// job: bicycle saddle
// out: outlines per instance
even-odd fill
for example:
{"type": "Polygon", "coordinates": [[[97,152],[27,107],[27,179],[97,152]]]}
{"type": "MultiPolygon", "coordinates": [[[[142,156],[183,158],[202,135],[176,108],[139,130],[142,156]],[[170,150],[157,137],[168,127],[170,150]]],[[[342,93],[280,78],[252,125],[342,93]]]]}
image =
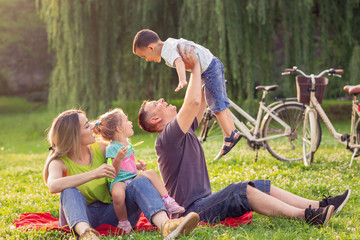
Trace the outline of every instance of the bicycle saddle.
{"type": "Polygon", "coordinates": [[[278,88],[280,86],[276,85],[267,86],[263,86],[259,85],[261,86],[256,86],[255,89],[258,90],[272,91],[278,88]]]}
{"type": "Polygon", "coordinates": [[[344,86],[344,91],[350,93],[348,94],[352,94],[356,95],[360,93],[360,84],[358,85],[348,85],[344,86]]]}

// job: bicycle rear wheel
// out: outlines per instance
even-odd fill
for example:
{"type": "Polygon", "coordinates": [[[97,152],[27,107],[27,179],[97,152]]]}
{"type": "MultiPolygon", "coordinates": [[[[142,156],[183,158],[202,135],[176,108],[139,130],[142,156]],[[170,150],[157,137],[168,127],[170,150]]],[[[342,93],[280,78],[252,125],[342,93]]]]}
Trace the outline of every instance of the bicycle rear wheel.
{"type": "MultiPolygon", "coordinates": [[[[272,156],[281,161],[299,161],[303,159],[302,142],[301,136],[303,131],[303,126],[305,106],[299,103],[292,102],[294,103],[285,103],[274,108],[273,113],[291,127],[291,131],[289,135],[268,140],[263,142],[265,146],[272,156]]],[[[268,115],[267,119],[264,118],[265,121],[262,126],[262,135],[265,139],[265,137],[270,137],[284,133],[285,129],[278,121],[269,115],[268,115]]],[[[320,137],[318,138],[317,147],[319,146],[321,138],[321,127],[319,122],[316,123],[317,131],[320,137]]]]}
{"type": "Polygon", "coordinates": [[[313,158],[315,153],[317,149],[318,136],[318,132],[316,128],[316,116],[314,112],[309,112],[305,117],[303,131],[303,139],[302,137],[303,145],[303,161],[305,166],[309,166],[313,161],[313,158]]]}

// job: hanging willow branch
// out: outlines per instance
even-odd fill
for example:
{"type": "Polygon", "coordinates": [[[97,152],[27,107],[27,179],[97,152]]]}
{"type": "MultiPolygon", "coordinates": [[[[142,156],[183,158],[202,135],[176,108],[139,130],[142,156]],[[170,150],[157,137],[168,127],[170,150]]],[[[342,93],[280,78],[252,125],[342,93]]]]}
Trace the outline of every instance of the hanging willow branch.
{"type": "Polygon", "coordinates": [[[229,96],[241,103],[247,103],[251,106],[256,95],[254,89],[256,85],[278,84],[282,87],[275,94],[289,97],[295,95],[295,83],[293,79],[280,77],[282,69],[296,65],[308,72],[317,72],[328,67],[345,68],[344,82],[331,81],[327,89],[327,96],[332,98],[344,95],[340,88],[347,83],[357,83],[359,74],[360,59],[359,55],[360,25],[359,0],[336,1],[328,0],[195,0],[101,0],[38,0],[40,14],[46,23],[50,44],[56,54],[56,64],[53,70],[50,84],[49,103],[51,108],[58,109],[81,106],[93,115],[101,113],[109,108],[113,100],[124,101],[163,97],[168,98],[183,98],[184,91],[175,94],[173,90],[177,84],[177,73],[162,63],[148,63],[132,54],[132,40],[137,31],[144,28],[149,28],[157,32],[162,40],[172,37],[192,40],[210,49],[224,64],[229,96]]]}
{"type": "Polygon", "coordinates": [[[119,8],[119,1],[91,1],[79,0],[75,1],[69,0],[42,0],[38,2],[41,16],[47,24],[47,29],[50,45],[55,50],[56,58],[56,64],[51,77],[49,96],[49,107],[57,110],[74,107],[81,107],[87,110],[90,115],[94,116],[101,111],[104,111],[111,107],[111,102],[115,93],[113,85],[114,81],[114,67],[115,55],[113,54],[117,48],[116,42],[118,34],[117,26],[118,22],[117,11],[119,8]]]}

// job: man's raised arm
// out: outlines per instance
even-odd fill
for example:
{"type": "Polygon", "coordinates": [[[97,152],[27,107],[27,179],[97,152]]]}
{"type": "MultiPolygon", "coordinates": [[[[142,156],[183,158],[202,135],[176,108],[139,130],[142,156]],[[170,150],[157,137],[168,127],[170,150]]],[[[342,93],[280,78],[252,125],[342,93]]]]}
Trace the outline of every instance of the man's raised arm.
{"type": "Polygon", "coordinates": [[[179,53],[183,60],[185,64],[186,69],[191,69],[191,75],[187,89],[184,99],[184,102],[177,116],[177,120],[180,127],[185,134],[189,129],[198,113],[201,105],[202,105],[201,77],[201,72],[200,65],[197,58],[193,52],[193,47],[190,52],[188,46],[185,47],[185,54],[182,50],[178,45],[179,53]]]}

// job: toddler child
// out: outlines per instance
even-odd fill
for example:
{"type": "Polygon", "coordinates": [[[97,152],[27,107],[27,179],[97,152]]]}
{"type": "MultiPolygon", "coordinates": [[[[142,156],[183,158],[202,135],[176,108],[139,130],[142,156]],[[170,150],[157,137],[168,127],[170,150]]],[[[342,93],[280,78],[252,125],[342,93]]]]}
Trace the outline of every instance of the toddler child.
{"type": "Polygon", "coordinates": [[[133,43],[133,53],[148,61],[161,62],[161,57],[169,67],[176,68],[179,82],[175,91],[178,91],[188,84],[186,80],[185,66],[183,61],[177,50],[178,45],[184,50],[186,45],[193,47],[195,55],[196,55],[200,64],[202,75],[201,73],[202,83],[206,100],[209,107],[215,115],[225,135],[223,145],[221,150],[215,159],[218,159],[229,152],[237,143],[243,135],[236,129],[229,109],[230,105],[225,86],[224,67],[221,61],[212,54],[209,50],[202,46],[186,39],[180,39],[168,38],[164,43],[154,31],[147,29],[143,29],[136,34],[133,43]]]}
{"type": "Polygon", "coordinates": [[[139,164],[136,164],[134,156],[134,147],[129,143],[129,139],[134,133],[132,123],[127,117],[121,109],[117,108],[100,116],[94,126],[94,133],[101,136],[106,141],[110,142],[106,149],[106,159],[111,158],[114,167],[116,171],[117,175],[113,181],[109,182],[110,192],[112,196],[115,211],[119,221],[118,227],[124,230],[125,233],[129,233],[132,229],[130,223],[127,218],[127,212],[125,202],[125,192],[127,184],[137,177],[145,177],[149,179],[162,198],[165,206],[169,214],[184,213],[185,209],[179,205],[174,199],[168,196],[168,193],[162,181],[154,170],[146,170],[146,165],[143,161],[137,160],[139,164]],[[136,170],[142,170],[141,174],[136,170]]]}

